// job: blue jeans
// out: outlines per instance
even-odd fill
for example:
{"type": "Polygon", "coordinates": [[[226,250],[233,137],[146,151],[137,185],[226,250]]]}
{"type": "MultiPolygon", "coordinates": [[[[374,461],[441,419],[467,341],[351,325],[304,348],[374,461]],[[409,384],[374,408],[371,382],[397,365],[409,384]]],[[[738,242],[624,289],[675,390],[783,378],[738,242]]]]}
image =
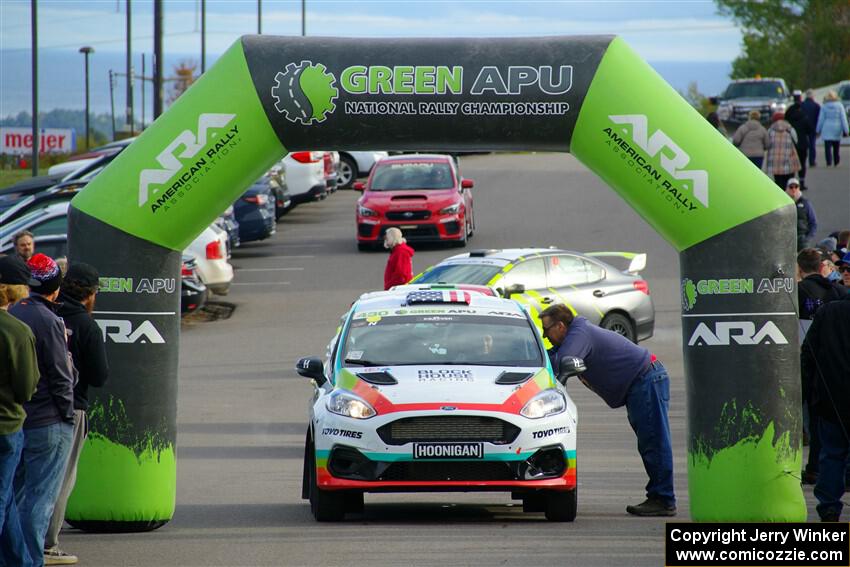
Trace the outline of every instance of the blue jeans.
{"type": "Polygon", "coordinates": [[[840,516],[843,506],[841,499],[845,491],[845,477],[850,443],[846,437],[840,423],[821,418],[818,422],[821,443],[818,479],[814,489],[814,494],[818,501],[817,510],[820,517],[831,516],[840,516]]]}
{"type": "Polygon", "coordinates": [[[668,416],[669,390],[669,378],[665,367],[657,360],[640,376],[632,384],[627,394],[626,405],[629,422],[637,437],[638,449],[649,479],[646,488],[647,497],[663,500],[667,505],[674,506],[676,502],[673,481],[673,461],[671,437],[668,416]]]}
{"type": "Polygon", "coordinates": [[[43,427],[24,429],[24,444],[21,461],[16,472],[15,489],[18,506],[21,516],[21,525],[28,550],[35,566],[40,567],[43,563],[44,539],[63,478],[73,437],[73,423],[58,422],[43,427]]]}
{"type": "Polygon", "coordinates": [[[762,156],[758,157],[751,156],[747,156],[750,161],[757,167],[761,170],[763,162],[763,158],[762,156]]]}
{"type": "Polygon", "coordinates": [[[7,566],[32,565],[23,535],[13,487],[15,472],[20,459],[24,441],[24,435],[22,429],[6,435],[0,435],[0,565],[7,566]]]}

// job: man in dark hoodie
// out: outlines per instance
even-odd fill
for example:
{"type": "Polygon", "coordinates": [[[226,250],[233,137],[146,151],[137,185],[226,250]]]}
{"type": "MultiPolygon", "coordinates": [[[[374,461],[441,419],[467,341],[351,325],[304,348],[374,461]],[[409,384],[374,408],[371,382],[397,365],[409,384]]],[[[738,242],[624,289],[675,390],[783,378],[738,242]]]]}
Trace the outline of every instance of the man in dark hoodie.
{"type": "Polygon", "coordinates": [[[38,368],[41,375],[34,396],[24,406],[27,415],[23,425],[25,444],[15,478],[15,488],[21,519],[21,525],[28,552],[35,566],[43,565],[44,538],[63,477],[73,436],[74,410],[73,390],[76,380],[75,371],[67,348],[65,324],[56,314],[61,273],[55,262],[44,254],[35,254],[28,262],[32,278],[39,285],[31,287],[30,296],[20,301],[9,309],[9,313],[29,326],[35,336],[38,368]]]}
{"type": "Polygon", "coordinates": [[[63,523],[67,502],[75,483],[78,460],[88,432],[88,421],[86,412],[88,408],[88,387],[102,387],[108,378],[108,368],[105,345],[102,331],[91,315],[99,285],[99,274],[93,266],[82,262],[71,262],[60,287],[58,314],[62,317],[68,330],[68,344],[78,375],[78,381],[74,391],[74,435],[70,454],[62,485],[45,538],[44,556],[46,565],[75,563],[77,558],[61,550],[58,546],[58,536],[63,523]]]}
{"type": "MultiPolygon", "coordinates": [[[[824,257],[820,251],[814,248],[805,248],[798,253],[797,262],[800,280],[798,284],[798,300],[801,335],[805,336],[812,322],[814,315],[824,304],[841,298],[847,295],[848,290],[841,285],[829,280],[823,275],[824,265],[824,257]]],[[[812,392],[807,387],[807,381],[803,379],[803,400],[808,413],[809,454],[806,466],[802,473],[803,484],[814,484],[817,480],[819,468],[818,462],[820,450],[820,441],[818,433],[818,418],[812,407],[812,392]]]]}
{"type": "Polygon", "coordinates": [[[818,500],[817,511],[822,521],[838,522],[843,507],[841,499],[846,489],[846,478],[848,457],[850,453],[850,379],[847,369],[850,368],[850,296],[845,295],[843,299],[830,302],[818,310],[801,349],[801,366],[804,378],[810,383],[813,400],[812,407],[819,417],[818,423],[821,446],[819,463],[820,471],[813,493],[818,500]]]}

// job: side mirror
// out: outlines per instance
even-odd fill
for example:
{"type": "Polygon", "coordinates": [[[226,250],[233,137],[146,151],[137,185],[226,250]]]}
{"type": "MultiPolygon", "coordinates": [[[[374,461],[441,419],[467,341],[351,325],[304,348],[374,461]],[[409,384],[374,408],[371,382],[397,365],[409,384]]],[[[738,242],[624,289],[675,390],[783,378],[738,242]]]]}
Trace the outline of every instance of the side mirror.
{"type": "Polygon", "coordinates": [[[587,370],[583,359],[565,354],[559,361],[559,370],[557,380],[561,383],[565,385],[568,378],[581,375],[587,370]]]}
{"type": "Polygon", "coordinates": [[[504,291],[504,297],[509,298],[515,294],[521,294],[525,292],[525,286],[522,284],[514,284],[507,287],[504,291]]]}
{"type": "Polygon", "coordinates": [[[322,360],[317,357],[307,357],[299,359],[294,370],[300,375],[309,378],[314,379],[320,386],[326,382],[322,360]]]}
{"type": "Polygon", "coordinates": [[[474,187],[474,181],[470,179],[462,179],[461,182],[461,188],[464,189],[470,189],[474,187]]]}
{"type": "Polygon", "coordinates": [[[361,191],[361,192],[365,190],[365,186],[364,182],[362,182],[358,181],[358,182],[353,183],[352,188],[356,191],[361,191]]]}
{"type": "Polygon", "coordinates": [[[718,105],[719,103],[719,97],[715,96],[710,96],[712,97],[708,97],[709,101],[712,105],[718,105]]]}

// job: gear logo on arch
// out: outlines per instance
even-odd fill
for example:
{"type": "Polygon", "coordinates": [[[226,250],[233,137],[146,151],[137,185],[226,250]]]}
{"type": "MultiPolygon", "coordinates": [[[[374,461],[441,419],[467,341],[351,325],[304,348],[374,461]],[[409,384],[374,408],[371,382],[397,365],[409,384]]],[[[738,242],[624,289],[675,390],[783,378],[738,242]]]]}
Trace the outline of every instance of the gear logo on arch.
{"type": "Polygon", "coordinates": [[[278,72],[275,77],[275,85],[271,90],[276,110],[288,120],[306,125],[323,122],[336,108],[335,102],[338,97],[338,91],[335,78],[322,63],[314,64],[310,61],[304,60],[300,64],[290,63],[286,65],[284,71],[278,72]]]}
{"type": "Polygon", "coordinates": [[[688,278],[682,279],[682,306],[684,311],[690,311],[694,306],[697,300],[697,289],[692,280],[688,278]]]}

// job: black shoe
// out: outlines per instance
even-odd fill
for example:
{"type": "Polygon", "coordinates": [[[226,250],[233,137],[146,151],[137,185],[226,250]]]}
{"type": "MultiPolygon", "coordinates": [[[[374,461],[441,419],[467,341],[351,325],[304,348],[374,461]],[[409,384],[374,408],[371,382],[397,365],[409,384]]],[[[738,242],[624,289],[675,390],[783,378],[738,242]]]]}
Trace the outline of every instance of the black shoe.
{"type": "Polygon", "coordinates": [[[626,507],[626,511],[630,514],[638,516],[646,517],[675,516],[677,512],[675,505],[669,505],[660,499],[654,498],[647,498],[643,503],[634,506],[630,505],[626,507]]]}
{"type": "Polygon", "coordinates": [[[808,485],[813,485],[817,483],[818,476],[817,472],[808,471],[804,470],[801,475],[801,484],[808,485]]]}

